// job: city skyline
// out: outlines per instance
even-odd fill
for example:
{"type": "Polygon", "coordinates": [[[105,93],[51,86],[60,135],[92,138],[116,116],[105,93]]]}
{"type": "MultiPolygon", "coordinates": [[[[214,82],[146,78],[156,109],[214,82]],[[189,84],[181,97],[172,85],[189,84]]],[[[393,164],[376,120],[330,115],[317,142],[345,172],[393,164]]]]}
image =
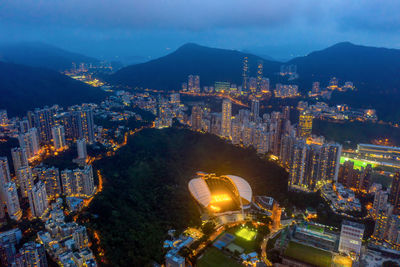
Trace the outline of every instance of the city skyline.
{"type": "Polygon", "coordinates": [[[0,63],[0,266],[10,267],[55,266],[86,267],[131,266],[201,267],[332,266],[355,267],[400,266],[400,112],[398,108],[400,80],[400,2],[392,0],[381,2],[370,0],[360,2],[307,0],[301,1],[245,0],[148,0],[79,0],[59,1],[4,0],[0,5],[0,40],[0,63]]]}

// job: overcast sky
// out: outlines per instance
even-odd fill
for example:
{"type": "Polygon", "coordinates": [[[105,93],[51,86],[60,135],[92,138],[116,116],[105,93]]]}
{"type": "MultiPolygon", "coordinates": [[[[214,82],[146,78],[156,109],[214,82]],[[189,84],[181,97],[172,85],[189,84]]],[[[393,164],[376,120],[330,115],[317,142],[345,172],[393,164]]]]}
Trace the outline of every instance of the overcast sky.
{"type": "Polygon", "coordinates": [[[269,55],[278,59],[305,54],[316,49],[321,49],[341,41],[349,41],[359,44],[396,48],[400,48],[400,0],[286,0],[0,0],[0,41],[40,41],[59,46],[63,48],[97,57],[108,57],[119,56],[133,60],[137,57],[145,58],[163,55],[185,43],[192,42],[215,47],[254,51],[262,55],[269,55]]]}

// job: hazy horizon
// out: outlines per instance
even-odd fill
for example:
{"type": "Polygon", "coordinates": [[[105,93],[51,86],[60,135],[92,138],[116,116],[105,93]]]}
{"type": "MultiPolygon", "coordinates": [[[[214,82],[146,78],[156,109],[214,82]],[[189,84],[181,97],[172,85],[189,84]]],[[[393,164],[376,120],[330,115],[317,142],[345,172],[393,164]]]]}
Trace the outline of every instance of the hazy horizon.
{"type": "Polygon", "coordinates": [[[213,47],[248,51],[261,56],[269,56],[277,60],[285,60],[328,47],[336,43],[346,41],[362,45],[393,48],[400,48],[400,18],[397,14],[400,9],[400,2],[392,0],[384,2],[369,0],[358,3],[339,0],[329,1],[307,0],[303,1],[287,0],[277,2],[272,0],[232,1],[190,0],[186,1],[174,0],[127,1],[89,0],[85,1],[71,0],[67,2],[44,0],[39,2],[28,0],[3,0],[0,12],[0,39],[7,42],[36,41],[47,43],[71,51],[98,58],[126,61],[142,61],[156,58],[169,53],[185,43],[191,42],[213,47]]]}

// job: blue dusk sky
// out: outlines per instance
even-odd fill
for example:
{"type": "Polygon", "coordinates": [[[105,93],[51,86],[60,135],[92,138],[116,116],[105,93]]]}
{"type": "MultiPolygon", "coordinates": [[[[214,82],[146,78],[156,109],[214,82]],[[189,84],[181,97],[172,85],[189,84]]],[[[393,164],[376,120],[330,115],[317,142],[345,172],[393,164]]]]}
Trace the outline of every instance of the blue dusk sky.
{"type": "Polygon", "coordinates": [[[400,0],[361,0],[357,1],[327,0],[0,0],[0,42],[11,42],[38,41],[58,46],[62,48],[100,58],[113,59],[120,59],[124,61],[141,61],[165,55],[188,41],[208,46],[248,51],[264,56],[269,56],[281,60],[309,53],[314,50],[322,49],[338,42],[349,41],[358,44],[395,48],[400,48],[400,0]]]}

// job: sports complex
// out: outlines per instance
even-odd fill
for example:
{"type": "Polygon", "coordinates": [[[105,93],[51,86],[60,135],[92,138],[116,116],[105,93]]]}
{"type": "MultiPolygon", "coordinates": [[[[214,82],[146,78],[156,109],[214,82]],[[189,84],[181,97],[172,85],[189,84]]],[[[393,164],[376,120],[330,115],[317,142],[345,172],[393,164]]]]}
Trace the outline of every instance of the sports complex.
{"type": "Polygon", "coordinates": [[[211,213],[220,213],[228,211],[242,210],[250,207],[252,200],[252,190],[248,182],[239,176],[231,175],[226,175],[218,176],[214,174],[209,174],[198,172],[196,178],[190,180],[188,185],[190,193],[200,206],[211,213]]]}

